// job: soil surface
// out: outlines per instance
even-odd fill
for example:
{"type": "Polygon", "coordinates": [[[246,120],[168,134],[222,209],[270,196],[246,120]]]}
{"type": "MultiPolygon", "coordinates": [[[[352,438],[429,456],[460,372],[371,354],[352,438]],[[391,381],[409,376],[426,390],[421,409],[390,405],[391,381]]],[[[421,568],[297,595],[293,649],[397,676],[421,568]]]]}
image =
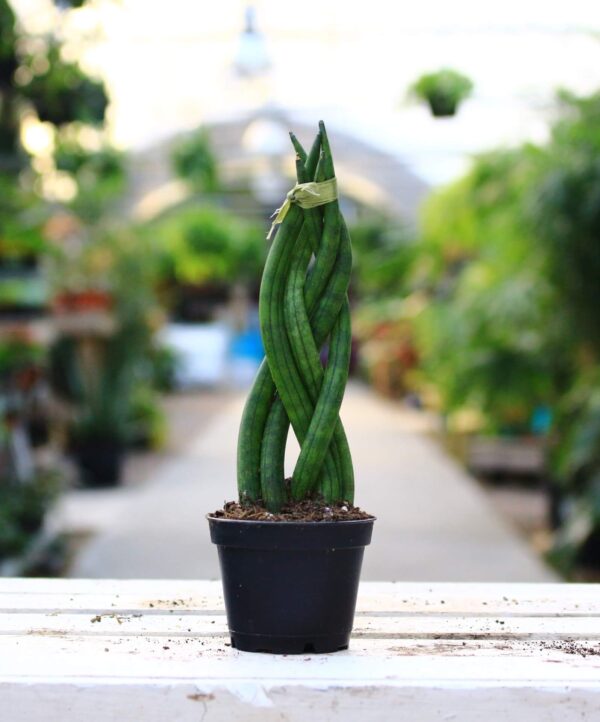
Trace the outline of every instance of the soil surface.
{"type": "Polygon", "coordinates": [[[307,500],[299,502],[289,503],[283,506],[279,513],[272,513],[258,505],[241,505],[236,501],[227,502],[222,509],[212,513],[211,517],[244,520],[282,522],[297,521],[301,522],[338,521],[374,519],[374,517],[361,509],[348,503],[327,506],[321,501],[307,500]]]}

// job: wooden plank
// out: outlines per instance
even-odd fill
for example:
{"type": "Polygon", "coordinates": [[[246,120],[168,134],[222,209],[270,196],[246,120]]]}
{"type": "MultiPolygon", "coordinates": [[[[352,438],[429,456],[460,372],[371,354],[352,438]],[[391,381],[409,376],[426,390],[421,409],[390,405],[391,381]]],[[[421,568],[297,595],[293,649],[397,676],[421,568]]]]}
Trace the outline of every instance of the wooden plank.
{"type": "MultiPolygon", "coordinates": [[[[600,590],[598,585],[582,584],[469,584],[439,583],[435,584],[368,582],[361,585],[357,606],[357,612],[440,614],[461,614],[523,616],[600,615],[600,590]]],[[[116,609],[138,612],[154,608],[192,611],[222,609],[223,604],[220,581],[138,580],[72,580],[2,579],[0,586],[0,613],[15,610],[55,610],[58,602],[61,609],[110,611],[116,609]]]]}
{"type": "Polygon", "coordinates": [[[567,686],[552,688],[518,687],[483,687],[474,689],[461,685],[422,689],[422,685],[409,683],[404,686],[339,686],[333,691],[291,682],[275,687],[266,686],[261,681],[251,682],[233,689],[218,688],[201,681],[186,681],[175,685],[170,682],[151,680],[143,686],[126,682],[92,686],[67,680],[58,686],[40,680],[30,692],[29,700],[24,702],[23,693],[13,688],[4,689],[0,683],[0,707],[10,722],[34,722],[53,719],[65,722],[229,722],[236,719],[245,722],[339,722],[390,722],[394,720],[413,720],[421,722],[499,722],[522,720],[529,722],[548,722],[595,721],[598,716],[599,695],[591,688],[574,690],[567,686]]]}
{"type": "Polygon", "coordinates": [[[497,643],[469,640],[448,642],[422,639],[353,639],[350,651],[331,655],[302,655],[278,656],[249,654],[230,649],[227,636],[156,637],[88,636],[52,634],[45,636],[5,636],[0,639],[0,682],[29,685],[42,681],[60,683],[66,680],[94,684],[156,680],[177,684],[184,680],[201,680],[213,687],[235,686],[260,681],[273,686],[293,683],[322,688],[354,685],[405,685],[408,681],[427,687],[446,684],[471,686],[538,686],[554,688],[558,685],[588,688],[595,685],[600,698],[600,656],[584,652],[598,643],[583,641],[575,646],[576,652],[567,651],[572,647],[539,642],[497,643]]]}
{"type": "MultiPolygon", "coordinates": [[[[357,637],[423,638],[453,639],[478,638],[503,639],[575,639],[600,640],[600,617],[530,617],[418,615],[393,616],[363,613],[356,616],[353,635],[357,637]]],[[[135,612],[129,610],[106,612],[93,610],[75,614],[70,612],[14,613],[0,615],[0,635],[17,634],[35,635],[72,634],[87,636],[119,635],[124,637],[145,635],[176,636],[225,634],[226,628],[225,614],[208,611],[204,614],[170,614],[163,611],[135,612]]]]}
{"type": "Polygon", "coordinates": [[[230,648],[219,582],[172,581],[0,580],[0,719],[10,722],[134,720],[138,722],[222,720],[326,720],[365,721],[401,718],[429,722],[454,719],[469,722],[521,719],[536,722],[596,719],[600,709],[600,597],[598,585],[410,584],[367,583],[361,586],[355,629],[349,651],[331,655],[270,656],[241,653],[230,648]]]}

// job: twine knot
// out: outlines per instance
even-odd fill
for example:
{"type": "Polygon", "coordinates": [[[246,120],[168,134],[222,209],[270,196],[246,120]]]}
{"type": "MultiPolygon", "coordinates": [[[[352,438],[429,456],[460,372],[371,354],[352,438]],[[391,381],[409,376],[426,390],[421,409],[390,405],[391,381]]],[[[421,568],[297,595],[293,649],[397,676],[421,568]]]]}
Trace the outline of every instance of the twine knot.
{"type": "Polygon", "coordinates": [[[304,209],[314,208],[337,200],[337,183],[335,178],[320,182],[297,183],[287,194],[283,204],[270,217],[274,219],[267,237],[269,241],[277,225],[281,224],[285,218],[293,202],[304,209]]]}

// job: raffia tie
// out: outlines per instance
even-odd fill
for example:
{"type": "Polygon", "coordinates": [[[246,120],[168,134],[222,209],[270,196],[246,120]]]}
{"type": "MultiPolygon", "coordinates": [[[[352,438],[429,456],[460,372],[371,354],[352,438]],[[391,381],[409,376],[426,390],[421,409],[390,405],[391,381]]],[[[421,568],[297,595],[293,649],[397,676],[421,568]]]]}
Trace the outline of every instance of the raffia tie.
{"type": "Polygon", "coordinates": [[[336,178],[333,178],[325,181],[317,182],[297,183],[287,194],[283,204],[272,215],[273,221],[269,232],[266,239],[269,240],[274,232],[277,225],[281,224],[285,218],[293,202],[304,209],[311,209],[334,201],[338,198],[336,178]]]}

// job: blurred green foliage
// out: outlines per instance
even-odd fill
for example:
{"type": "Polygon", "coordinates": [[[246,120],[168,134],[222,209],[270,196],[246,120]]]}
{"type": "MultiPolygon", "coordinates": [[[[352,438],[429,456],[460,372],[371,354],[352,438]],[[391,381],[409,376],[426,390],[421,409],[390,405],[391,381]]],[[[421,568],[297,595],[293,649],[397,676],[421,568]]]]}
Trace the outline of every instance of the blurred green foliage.
{"type": "Polygon", "coordinates": [[[17,39],[15,15],[7,0],[0,0],[0,172],[13,171],[19,168],[20,164],[18,139],[19,129],[18,109],[12,88],[12,79],[19,62],[16,49],[17,39]]]}
{"type": "Polygon", "coordinates": [[[537,188],[532,189],[531,215],[536,235],[540,240],[548,263],[548,269],[562,308],[569,318],[572,331],[584,346],[590,346],[596,359],[600,358],[600,325],[598,315],[600,300],[600,92],[585,98],[578,98],[563,92],[559,97],[562,113],[553,130],[552,140],[547,149],[537,188]]]}
{"type": "Polygon", "coordinates": [[[430,295],[430,303],[420,319],[419,335],[426,369],[440,391],[444,410],[451,412],[471,406],[483,414],[488,430],[527,431],[531,416],[536,406],[553,402],[568,364],[563,348],[566,330],[564,318],[555,314],[555,291],[546,278],[544,255],[534,239],[524,200],[530,185],[535,185],[540,154],[537,149],[527,147],[517,150],[491,153],[477,159],[470,173],[455,185],[432,196],[424,209],[422,244],[414,275],[430,295]]]}
{"type": "Polygon", "coordinates": [[[0,277],[0,307],[17,307],[23,304],[30,307],[44,306],[46,299],[46,285],[41,277],[26,272],[28,268],[37,265],[37,260],[42,254],[50,251],[48,244],[41,236],[40,227],[44,213],[30,193],[24,191],[16,185],[14,177],[0,171],[0,277]],[[25,277],[19,278],[20,271],[25,272],[25,277]]]}
{"type": "Polygon", "coordinates": [[[30,367],[35,367],[43,365],[45,361],[45,348],[40,344],[31,342],[31,341],[16,337],[0,339],[0,380],[5,379],[8,375],[30,367]]]}
{"type": "Polygon", "coordinates": [[[87,150],[77,141],[63,136],[58,138],[55,148],[54,159],[57,170],[68,173],[76,183],[77,193],[69,205],[79,218],[88,223],[96,223],[102,220],[109,206],[118,199],[125,188],[126,180],[123,153],[105,143],[99,150],[87,150]]]}
{"type": "Polygon", "coordinates": [[[157,398],[156,390],[149,383],[139,383],[134,387],[131,399],[128,422],[130,427],[128,435],[130,443],[135,447],[150,448],[160,448],[166,441],[168,433],[166,418],[157,398]]]}
{"type": "Polygon", "coordinates": [[[218,189],[218,181],[217,164],[208,133],[201,128],[179,142],[174,149],[172,158],[173,168],[177,176],[188,182],[195,191],[202,192],[211,192],[218,189]]]}
{"type": "MultiPolygon", "coordinates": [[[[150,242],[132,232],[124,231],[103,232],[89,239],[76,257],[65,255],[54,271],[66,292],[75,294],[92,288],[106,295],[108,308],[115,327],[109,334],[99,335],[94,344],[92,365],[79,339],[66,335],[58,339],[51,351],[51,378],[54,391],[77,407],[77,420],[72,433],[78,438],[108,438],[124,443],[131,439],[134,400],[142,394],[140,387],[152,389],[155,371],[152,361],[156,343],[154,335],[164,316],[155,293],[156,272],[156,255],[150,242]]],[[[146,393],[145,402],[147,408],[149,398],[146,393]]]]}
{"type": "Polygon", "coordinates": [[[362,219],[351,227],[353,258],[353,290],[363,299],[373,300],[403,293],[416,253],[415,234],[397,222],[392,222],[387,216],[371,215],[362,219]]]}
{"type": "MultiPolygon", "coordinates": [[[[121,155],[107,144],[103,129],[108,99],[104,83],[87,75],[79,63],[68,59],[63,47],[64,38],[74,36],[65,32],[70,12],[82,6],[84,1],[64,0],[55,2],[65,12],[55,16],[56,24],[45,34],[31,34],[17,21],[10,2],[0,0],[0,275],[0,303],[3,313],[11,313],[11,319],[23,319],[23,308],[46,306],[48,300],[45,273],[49,257],[55,265],[61,262],[60,246],[67,236],[83,241],[95,234],[85,224],[99,225],[109,205],[117,199],[124,186],[124,175],[121,155]],[[50,242],[43,237],[49,217],[65,230],[50,242]],[[59,220],[68,214],[56,210],[62,203],[80,219],[67,224],[59,220]]],[[[49,497],[42,493],[37,475],[26,485],[15,486],[10,464],[4,464],[0,473],[0,554],[22,552],[35,525],[40,525],[49,497]]],[[[26,393],[36,367],[45,366],[47,349],[27,347],[14,341],[0,346],[0,374],[3,386],[0,395],[0,409],[11,412],[11,423],[0,420],[0,434],[5,444],[10,445],[14,427],[28,422],[23,404],[15,405],[15,398],[26,393]]],[[[98,386],[108,392],[105,405],[100,392],[94,395],[95,416],[106,418],[111,415],[104,407],[112,398],[120,399],[121,378],[118,374],[112,379],[101,380],[98,386]]],[[[123,365],[118,357],[129,342],[121,335],[120,346],[106,351],[112,369],[123,365]]],[[[124,315],[130,298],[119,303],[124,315]]],[[[131,265],[125,272],[136,282],[131,265]]],[[[73,280],[67,272],[63,281],[73,280]]]]}
{"type": "Polygon", "coordinates": [[[83,72],[77,63],[62,60],[60,44],[53,40],[44,47],[42,52],[26,55],[20,66],[30,73],[30,81],[18,86],[23,97],[29,100],[41,121],[60,126],[75,120],[87,124],[94,125],[103,124],[108,100],[107,94],[103,83],[93,79],[83,72]]]}
{"type": "Polygon", "coordinates": [[[353,321],[353,336],[360,349],[358,370],[379,393],[391,397],[401,397],[410,391],[412,374],[418,360],[414,342],[414,316],[418,306],[415,297],[410,295],[413,265],[418,257],[417,237],[413,229],[395,219],[373,213],[366,213],[350,227],[353,255],[353,273],[350,290],[354,302],[353,321]]]}
{"type": "MultiPolygon", "coordinates": [[[[90,77],[77,62],[65,60],[62,50],[62,31],[59,24],[50,35],[28,35],[18,24],[8,0],[0,0],[0,239],[23,247],[41,237],[41,227],[48,211],[39,200],[51,196],[50,183],[56,171],[62,172],[63,187],[66,173],[73,183],[71,208],[85,221],[97,222],[108,203],[113,201],[123,188],[124,176],[120,155],[104,143],[102,149],[87,150],[73,139],[82,135],[81,131],[93,128],[100,139],[108,102],[106,88],[101,81],[90,77]],[[44,163],[44,169],[35,164],[21,141],[21,132],[25,118],[30,124],[35,117],[46,124],[45,130],[54,156],[54,166],[44,163]]],[[[74,8],[84,3],[67,3],[74,8]]]]}
{"type": "Polygon", "coordinates": [[[232,283],[236,281],[254,283],[260,278],[266,252],[266,244],[263,230],[259,227],[235,217],[231,213],[216,207],[203,206],[177,208],[169,214],[144,228],[144,234],[152,239],[159,253],[161,276],[165,279],[187,284],[199,285],[210,282],[222,282],[232,283]]]}
{"type": "Polygon", "coordinates": [[[9,480],[0,478],[0,561],[5,558],[19,555],[25,551],[32,535],[39,530],[42,525],[45,513],[49,505],[54,501],[61,489],[61,479],[56,473],[45,471],[40,471],[27,483],[14,484],[9,480]]]}
{"type": "Polygon", "coordinates": [[[557,406],[555,429],[557,440],[552,459],[562,504],[559,510],[562,526],[553,553],[554,561],[567,570],[576,559],[599,566],[600,560],[600,212],[600,92],[581,99],[563,92],[560,97],[560,116],[555,124],[539,182],[532,191],[531,216],[539,243],[547,258],[549,276],[556,292],[556,309],[567,321],[569,332],[565,337],[573,354],[574,368],[567,392],[557,406]]]}
{"type": "Polygon", "coordinates": [[[429,299],[416,325],[426,375],[438,391],[442,409],[448,413],[468,408],[478,411],[488,431],[528,433],[535,408],[549,408],[554,422],[549,437],[550,461],[558,502],[557,516],[562,525],[553,554],[554,561],[567,570],[591,546],[600,551],[600,426],[599,422],[600,302],[600,93],[583,99],[562,92],[549,143],[493,152],[476,158],[470,172],[459,181],[433,195],[424,208],[422,245],[414,266],[413,282],[429,299]]]}

